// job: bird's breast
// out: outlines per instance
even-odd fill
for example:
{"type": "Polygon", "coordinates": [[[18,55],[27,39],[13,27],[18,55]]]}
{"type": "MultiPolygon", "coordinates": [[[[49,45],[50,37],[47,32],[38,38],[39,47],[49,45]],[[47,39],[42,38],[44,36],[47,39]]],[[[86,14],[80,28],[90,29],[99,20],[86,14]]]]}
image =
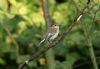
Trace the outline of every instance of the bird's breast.
{"type": "Polygon", "coordinates": [[[50,39],[50,40],[54,40],[58,35],[59,34],[59,30],[57,30],[57,31],[50,39]]]}

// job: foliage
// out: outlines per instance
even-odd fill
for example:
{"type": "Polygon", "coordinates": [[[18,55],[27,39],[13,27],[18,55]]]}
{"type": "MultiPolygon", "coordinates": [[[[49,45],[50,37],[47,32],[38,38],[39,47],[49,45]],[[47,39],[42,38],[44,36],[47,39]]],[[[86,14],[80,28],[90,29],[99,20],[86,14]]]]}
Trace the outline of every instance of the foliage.
{"type": "MultiPolygon", "coordinates": [[[[31,56],[33,54],[39,50],[39,49],[45,45],[38,47],[37,46],[39,42],[42,38],[46,30],[45,29],[45,23],[43,15],[42,7],[42,3],[41,0],[0,0],[0,69],[16,69],[20,63],[21,63],[31,56]]],[[[55,47],[53,48],[54,58],[56,64],[56,68],[59,69],[78,69],[78,67],[76,68],[74,67],[79,65],[75,63],[80,59],[85,61],[86,62],[90,61],[91,64],[90,57],[90,55],[88,50],[88,46],[87,39],[84,35],[84,28],[86,27],[82,26],[85,24],[88,30],[87,33],[89,34],[87,35],[92,37],[92,42],[95,53],[97,58],[99,57],[100,53],[100,46],[99,48],[100,42],[100,10],[98,11],[97,11],[100,7],[100,1],[98,0],[93,0],[90,5],[86,11],[87,12],[80,21],[77,25],[66,37],[62,42],[55,47]]],[[[60,24],[60,33],[64,32],[66,27],[68,27],[76,16],[78,14],[77,11],[80,11],[85,4],[86,4],[87,0],[48,0],[49,12],[50,15],[53,20],[60,24]]],[[[45,54],[43,55],[42,55],[36,60],[29,63],[28,66],[25,67],[25,69],[47,69],[47,65],[46,61],[47,61],[45,56],[47,54],[45,54]],[[44,59],[42,60],[40,62],[40,59],[44,59]]],[[[90,69],[92,69],[91,65],[90,64],[86,64],[88,65],[90,69]]],[[[99,66],[100,65],[100,61],[98,61],[99,66]]],[[[80,64],[82,63],[84,62],[80,62],[80,64]]],[[[89,68],[87,67],[86,67],[87,69],[89,68]]]]}

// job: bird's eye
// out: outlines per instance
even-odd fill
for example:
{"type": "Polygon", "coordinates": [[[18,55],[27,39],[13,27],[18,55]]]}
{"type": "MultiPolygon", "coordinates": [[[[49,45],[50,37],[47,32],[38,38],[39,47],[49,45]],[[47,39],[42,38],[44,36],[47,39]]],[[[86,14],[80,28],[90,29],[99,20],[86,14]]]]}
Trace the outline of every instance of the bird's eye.
{"type": "Polygon", "coordinates": [[[55,24],[55,26],[56,26],[56,25],[55,24]]]}

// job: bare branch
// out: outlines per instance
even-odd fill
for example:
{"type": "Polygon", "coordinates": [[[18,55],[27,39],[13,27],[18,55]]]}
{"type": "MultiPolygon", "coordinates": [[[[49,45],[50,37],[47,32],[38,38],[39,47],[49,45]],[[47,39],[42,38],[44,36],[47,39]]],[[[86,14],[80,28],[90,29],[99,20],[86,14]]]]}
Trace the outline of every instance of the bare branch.
{"type": "Polygon", "coordinates": [[[49,24],[50,26],[50,19],[48,9],[48,5],[47,0],[42,0],[42,7],[45,20],[46,25],[46,29],[47,31],[49,24]]]}

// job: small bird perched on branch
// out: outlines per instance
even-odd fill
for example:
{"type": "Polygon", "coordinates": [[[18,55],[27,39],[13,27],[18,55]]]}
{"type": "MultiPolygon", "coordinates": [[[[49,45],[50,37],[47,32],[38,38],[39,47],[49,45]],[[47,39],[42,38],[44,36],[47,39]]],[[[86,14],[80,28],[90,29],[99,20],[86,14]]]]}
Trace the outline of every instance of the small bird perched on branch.
{"type": "Polygon", "coordinates": [[[53,24],[49,27],[45,36],[41,42],[38,44],[40,45],[46,41],[52,41],[53,40],[58,36],[59,32],[59,25],[56,23],[53,24]]]}

